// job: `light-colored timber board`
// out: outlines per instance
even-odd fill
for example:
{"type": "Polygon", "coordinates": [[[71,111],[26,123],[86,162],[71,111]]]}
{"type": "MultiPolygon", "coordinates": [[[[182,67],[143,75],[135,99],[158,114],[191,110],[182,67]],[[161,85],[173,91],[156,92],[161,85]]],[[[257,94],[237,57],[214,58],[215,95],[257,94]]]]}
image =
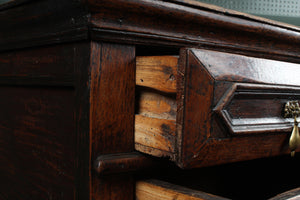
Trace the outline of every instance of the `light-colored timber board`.
{"type": "Polygon", "coordinates": [[[144,181],[138,181],[136,184],[136,199],[139,200],[226,200],[226,198],[225,198],[199,191],[172,184],[165,182],[157,180],[148,180],[144,181]]]}
{"type": "Polygon", "coordinates": [[[172,93],[176,93],[176,78],[177,74],[178,56],[137,56],[136,59],[136,85],[141,86],[152,88],[163,92],[172,93]]]}

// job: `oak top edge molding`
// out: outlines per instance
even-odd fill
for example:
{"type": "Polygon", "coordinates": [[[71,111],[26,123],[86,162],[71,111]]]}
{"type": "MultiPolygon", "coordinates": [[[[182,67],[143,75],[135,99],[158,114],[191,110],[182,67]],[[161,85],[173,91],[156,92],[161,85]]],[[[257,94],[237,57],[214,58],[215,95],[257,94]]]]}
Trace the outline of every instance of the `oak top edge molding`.
{"type": "Polygon", "coordinates": [[[108,1],[92,0],[82,0],[90,5],[90,10],[94,13],[96,13],[104,7],[108,7],[125,10],[128,9],[133,9],[139,7],[141,12],[147,12],[147,10],[151,10],[154,8],[163,10],[164,8],[171,9],[176,9],[175,13],[184,10],[191,15],[195,12],[191,10],[194,9],[201,15],[203,11],[205,15],[206,12],[213,13],[217,15],[221,15],[223,19],[219,19],[224,21],[228,18],[225,17],[233,17],[238,19],[243,19],[249,22],[256,22],[278,27],[299,32],[300,31],[300,27],[293,25],[284,23],[245,13],[238,11],[228,9],[214,5],[205,3],[199,1],[191,0],[161,0],[157,1],[147,0],[133,0],[129,1],[123,0],[115,0],[113,4],[108,1]]]}
{"type": "Polygon", "coordinates": [[[270,57],[282,60],[287,60],[298,63],[300,58],[300,28],[266,19],[190,0],[159,1],[141,0],[114,0],[110,1],[104,0],[84,0],[80,1],[74,0],[39,0],[35,1],[29,1],[9,9],[1,9],[0,14],[1,33],[0,42],[0,51],[51,44],[90,40],[116,42],[116,40],[120,43],[150,45],[161,45],[178,48],[187,47],[221,48],[225,51],[233,51],[248,54],[247,52],[259,53],[265,57],[270,57]]]}

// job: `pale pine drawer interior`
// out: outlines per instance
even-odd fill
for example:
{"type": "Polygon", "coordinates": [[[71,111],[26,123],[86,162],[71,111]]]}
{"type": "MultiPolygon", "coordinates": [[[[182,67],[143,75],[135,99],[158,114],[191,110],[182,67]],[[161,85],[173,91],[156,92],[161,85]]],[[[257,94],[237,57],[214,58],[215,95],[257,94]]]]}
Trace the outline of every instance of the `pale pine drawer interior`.
{"type": "Polygon", "coordinates": [[[160,157],[174,157],[175,149],[177,103],[176,100],[176,84],[178,57],[176,56],[142,56],[136,58],[136,86],[137,84],[136,93],[136,102],[135,129],[135,148],[139,151],[160,157]]]}

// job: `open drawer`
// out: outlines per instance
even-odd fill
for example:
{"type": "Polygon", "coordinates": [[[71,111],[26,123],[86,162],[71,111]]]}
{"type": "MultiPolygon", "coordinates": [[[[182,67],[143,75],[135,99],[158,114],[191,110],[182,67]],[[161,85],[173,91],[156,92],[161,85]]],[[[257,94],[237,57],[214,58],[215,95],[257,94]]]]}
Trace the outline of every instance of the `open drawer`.
{"type": "Polygon", "coordinates": [[[180,52],[179,58],[175,56],[152,56],[137,57],[137,65],[136,80],[137,88],[135,126],[135,146],[136,150],[158,157],[168,157],[182,168],[192,168],[278,155],[290,153],[289,142],[293,127],[295,117],[299,117],[299,108],[293,107],[295,116],[285,117],[285,107],[288,102],[293,102],[295,106],[300,99],[300,65],[286,62],[250,57],[234,54],[198,49],[185,49],[180,52]]]}

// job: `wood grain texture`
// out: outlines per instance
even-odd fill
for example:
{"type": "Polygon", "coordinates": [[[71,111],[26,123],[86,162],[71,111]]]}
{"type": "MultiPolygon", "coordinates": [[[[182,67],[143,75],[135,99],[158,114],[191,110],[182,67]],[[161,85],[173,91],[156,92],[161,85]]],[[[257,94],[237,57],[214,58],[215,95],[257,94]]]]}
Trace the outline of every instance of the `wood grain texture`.
{"type": "Polygon", "coordinates": [[[179,110],[177,118],[177,123],[183,123],[177,127],[182,129],[177,132],[179,137],[177,140],[178,153],[177,162],[181,167],[197,167],[251,159],[279,155],[288,153],[288,141],[290,130],[288,127],[289,123],[292,129],[292,124],[288,121],[284,119],[282,113],[284,104],[290,99],[298,99],[298,87],[293,87],[294,84],[299,85],[297,81],[284,83],[287,86],[277,86],[283,84],[282,80],[291,78],[295,75],[286,71],[287,77],[282,77],[282,68],[293,71],[296,66],[295,64],[271,61],[252,58],[247,59],[247,57],[213,52],[200,50],[182,51],[182,59],[187,59],[180,62],[187,67],[183,71],[185,74],[177,81],[183,80],[179,86],[178,104],[179,110]],[[248,137],[232,137],[226,124],[237,130],[236,128],[242,128],[240,132],[249,132],[248,137]],[[238,96],[228,94],[232,91],[230,84],[220,84],[220,81],[229,82],[234,85],[235,82],[241,82],[237,84],[238,91],[233,93],[238,96]],[[229,112],[226,118],[219,118],[214,111],[220,111],[221,107],[229,112]],[[269,69],[272,76],[265,71],[266,68],[269,69]],[[224,98],[220,98],[220,93],[224,94],[224,98]],[[253,84],[239,84],[243,82],[247,83],[250,82],[253,84]],[[247,78],[248,72],[252,78],[247,78]],[[234,128],[234,123],[240,123],[234,128]],[[219,55],[223,59],[216,59],[219,55]],[[228,121],[228,116],[233,119],[228,121]]]}
{"type": "Polygon", "coordinates": [[[254,137],[246,137],[224,138],[213,138],[209,139],[203,143],[201,147],[201,151],[195,152],[194,157],[188,163],[185,167],[188,168],[194,168],[206,166],[212,166],[222,164],[254,159],[261,158],[271,157],[290,153],[288,145],[289,138],[288,134],[281,133],[276,135],[262,135],[254,137]]]}
{"type": "Polygon", "coordinates": [[[48,87],[44,88],[36,87],[11,87],[1,86],[0,89],[1,96],[0,101],[1,112],[0,119],[0,172],[1,176],[0,183],[0,199],[75,199],[74,195],[76,190],[75,178],[76,164],[76,137],[74,129],[74,120],[73,116],[74,106],[74,91],[70,88],[58,88],[48,87]]]}
{"type": "Polygon", "coordinates": [[[134,138],[135,144],[135,148],[140,151],[156,156],[161,157],[165,156],[174,157],[172,156],[175,152],[175,138],[176,122],[175,120],[159,119],[145,116],[141,115],[135,115],[135,133],[134,138]]]}
{"type": "Polygon", "coordinates": [[[151,179],[152,180],[138,181],[136,184],[136,199],[139,200],[182,200],[186,199],[195,200],[221,200],[221,199],[225,200],[226,198],[219,197],[214,195],[202,192],[175,185],[165,182],[157,180],[151,179]]]}
{"type": "Polygon", "coordinates": [[[140,56],[136,58],[136,85],[152,88],[163,92],[172,93],[176,93],[176,80],[177,72],[178,58],[174,56],[140,56]]]}
{"type": "Polygon", "coordinates": [[[136,94],[135,137],[134,135],[135,143],[135,149],[142,152],[155,156],[162,157],[174,157],[175,150],[176,116],[177,109],[176,98],[176,82],[178,61],[178,57],[174,56],[139,56],[136,60],[137,64],[136,71],[136,80],[137,90],[136,94]]]}
{"type": "Polygon", "coordinates": [[[300,84],[294,77],[298,69],[298,65],[291,63],[268,60],[206,50],[188,49],[182,49],[180,56],[180,62],[177,75],[177,107],[172,106],[174,102],[174,96],[166,98],[166,94],[152,90],[145,90],[143,86],[138,88],[139,94],[137,100],[137,105],[135,125],[135,148],[141,152],[160,157],[168,157],[183,168],[192,168],[257,158],[284,154],[288,152],[288,138],[292,128],[292,120],[284,119],[282,114],[284,105],[287,101],[299,99],[299,87],[293,86],[300,84]],[[175,123],[176,117],[176,128],[174,125],[167,133],[162,125],[170,122],[175,123]],[[177,110],[177,114],[170,116],[170,109],[177,110]],[[246,134],[248,136],[243,138],[237,137],[246,134]]]}
{"type": "Polygon", "coordinates": [[[202,146],[205,142],[210,136],[210,132],[211,126],[210,120],[212,115],[211,106],[211,102],[213,99],[213,88],[214,80],[203,67],[200,67],[201,65],[198,60],[191,52],[187,51],[185,56],[182,57],[187,59],[186,65],[184,82],[180,83],[184,86],[179,86],[179,88],[184,87],[184,93],[181,92],[182,96],[179,102],[179,106],[183,105],[183,110],[179,114],[178,119],[184,123],[179,126],[183,128],[178,133],[178,141],[177,145],[181,146],[179,150],[178,161],[180,166],[186,166],[185,161],[192,159],[198,155],[202,146]]]}
{"type": "Polygon", "coordinates": [[[86,40],[88,37],[87,25],[88,21],[88,13],[80,1],[68,0],[40,0],[38,1],[32,1],[7,9],[1,10],[0,15],[1,32],[0,43],[0,51],[20,48],[62,43],[66,42],[82,40],[86,40]]]}
{"type": "Polygon", "coordinates": [[[153,159],[142,154],[137,152],[132,152],[128,153],[110,154],[103,155],[98,157],[94,163],[94,168],[98,174],[98,175],[102,176],[105,175],[109,175],[119,173],[126,173],[135,172],[147,169],[152,169],[159,166],[159,162],[154,160],[153,159]]]}
{"type": "Polygon", "coordinates": [[[192,50],[195,55],[206,68],[208,72],[212,75],[215,80],[220,81],[240,82],[247,83],[260,83],[265,84],[288,85],[295,86],[300,85],[300,81],[297,75],[300,74],[299,64],[292,63],[252,57],[239,55],[237,54],[226,53],[215,51],[198,50],[194,49],[196,50],[192,50]]]}
{"type": "MultiPolygon", "coordinates": [[[[170,1],[156,1],[142,0],[128,1],[120,0],[108,1],[86,0],[77,1],[73,0],[54,1],[50,0],[28,2],[8,9],[3,9],[0,15],[0,21],[2,25],[2,29],[0,42],[1,46],[0,50],[4,50],[72,41],[85,40],[90,37],[94,40],[128,43],[132,44],[161,45],[176,47],[203,47],[235,52],[263,57],[299,62],[299,28],[247,15],[243,13],[221,9],[215,9],[210,5],[205,5],[198,2],[182,0],[170,1]]],[[[19,0],[14,2],[22,2],[27,0],[19,0]]]]}
{"type": "MultiPolygon", "coordinates": [[[[300,29],[255,18],[234,12],[214,9],[186,0],[165,1],[135,0],[130,1],[120,0],[107,1],[91,0],[41,0],[37,1],[15,0],[18,6],[0,7],[0,66],[0,106],[2,114],[0,116],[0,199],[134,199],[134,179],[130,174],[100,177],[91,167],[96,158],[110,154],[134,151],[134,117],[135,83],[140,84],[135,79],[135,46],[142,48],[174,48],[173,52],[183,47],[192,47],[218,50],[212,64],[219,65],[218,61],[226,59],[220,56],[219,51],[231,52],[245,55],[300,63],[300,29]],[[83,43],[69,44],[79,40],[83,43]]],[[[228,65],[224,66],[226,76],[222,77],[223,70],[218,71],[219,75],[202,79],[205,74],[217,74],[213,65],[205,71],[200,72],[196,65],[197,59],[188,61],[188,55],[182,55],[184,65],[176,71],[163,65],[153,72],[145,67],[147,75],[158,72],[159,82],[154,90],[143,90],[138,114],[153,118],[162,133],[167,148],[168,144],[172,152],[179,152],[178,157],[174,158],[172,153],[168,156],[186,168],[208,166],[237,161],[273,156],[288,153],[288,134],[282,132],[244,137],[231,136],[220,119],[208,112],[208,103],[193,105],[200,98],[217,103],[223,96],[222,92],[230,88],[229,82],[241,82],[266,84],[299,85],[298,66],[292,63],[286,68],[277,62],[249,58],[241,59],[234,56],[227,59],[228,65]],[[210,126],[196,126],[203,122],[201,114],[193,114],[186,117],[186,113],[194,110],[209,113],[209,117],[203,119],[208,123],[210,115],[214,119],[210,126]],[[171,132],[165,135],[167,128],[163,128],[158,119],[167,120],[173,132],[175,116],[177,121],[177,137],[171,132]],[[223,91],[213,97],[202,95],[207,90],[212,94],[212,90],[223,91]],[[276,80],[272,74],[274,70],[280,75],[287,74],[276,80]],[[195,66],[190,69],[185,69],[186,64],[191,63],[195,66]],[[248,73],[252,66],[254,71],[260,69],[259,73],[248,73]],[[177,92],[177,117],[174,101],[177,92]],[[205,79],[209,81],[208,87],[203,87],[205,79]],[[205,128],[214,131],[206,135],[205,128]],[[188,131],[187,137],[182,136],[188,131]]],[[[232,105],[233,115],[238,117],[239,113],[235,108],[243,104],[237,99],[232,105]]],[[[171,65],[175,68],[175,58],[167,58],[172,61],[171,65]]],[[[154,85],[151,78],[149,83],[138,87],[154,85]]],[[[278,102],[274,108],[279,111],[278,102]]],[[[152,69],[156,68],[153,61],[152,69]]],[[[202,66],[206,64],[202,59],[202,66]]]]}
{"type": "Polygon", "coordinates": [[[74,67],[75,63],[74,54],[74,49],[76,49],[76,44],[68,44],[66,45],[54,45],[49,47],[45,47],[32,49],[27,49],[19,51],[12,51],[5,53],[0,54],[0,84],[11,85],[40,85],[49,86],[53,85],[68,86],[74,86],[74,67]]]}
{"type": "Polygon", "coordinates": [[[134,48],[131,46],[92,43],[92,52],[93,52],[91,60],[92,64],[91,73],[91,93],[90,95],[91,113],[90,117],[91,121],[91,131],[93,146],[93,157],[94,157],[103,153],[116,153],[124,151],[130,152],[133,147],[133,131],[135,87],[135,59],[134,48]],[[114,146],[119,148],[115,149],[114,150],[114,146]]]}
{"type": "Polygon", "coordinates": [[[89,98],[85,94],[87,85],[82,84],[83,79],[79,76],[89,76],[83,71],[89,67],[89,43],[73,43],[53,46],[11,51],[0,55],[1,68],[0,73],[1,79],[0,84],[1,97],[0,104],[2,112],[0,130],[2,149],[0,154],[1,172],[1,185],[5,185],[3,181],[7,181],[8,185],[0,189],[0,196],[4,199],[73,199],[88,198],[89,192],[89,171],[88,167],[89,159],[89,148],[86,142],[89,136],[85,131],[90,129],[81,123],[86,120],[86,114],[87,108],[82,105],[89,98]]]}
{"type": "Polygon", "coordinates": [[[139,0],[131,1],[115,0],[113,4],[105,1],[87,0],[93,13],[91,17],[92,26],[91,31],[92,38],[96,40],[107,40],[112,41],[118,39],[128,43],[135,43],[151,45],[155,44],[182,47],[184,46],[195,47],[203,46],[208,48],[221,49],[228,51],[233,51],[245,54],[259,55],[264,57],[295,61],[299,62],[299,37],[300,33],[298,28],[294,28],[280,24],[268,22],[249,17],[242,16],[230,11],[217,11],[207,6],[167,1],[157,1],[139,0]]]}
{"type": "MultiPolygon", "coordinates": [[[[90,113],[90,134],[91,156],[91,160],[95,161],[97,157],[103,154],[130,152],[134,150],[134,117],[135,85],[135,48],[131,46],[101,43],[92,42],[91,51],[92,51],[91,58],[90,113]]],[[[120,177],[118,181],[100,179],[94,174],[92,174],[92,190],[91,198],[96,199],[133,199],[134,184],[132,177],[122,178],[120,177]],[[115,191],[119,191],[117,194],[115,191]]]]}
{"type": "Polygon", "coordinates": [[[162,93],[158,93],[158,92],[154,90],[150,90],[147,88],[142,88],[138,87],[137,89],[136,98],[136,114],[159,119],[175,120],[176,118],[177,105],[176,103],[175,94],[169,95],[162,93]]]}

